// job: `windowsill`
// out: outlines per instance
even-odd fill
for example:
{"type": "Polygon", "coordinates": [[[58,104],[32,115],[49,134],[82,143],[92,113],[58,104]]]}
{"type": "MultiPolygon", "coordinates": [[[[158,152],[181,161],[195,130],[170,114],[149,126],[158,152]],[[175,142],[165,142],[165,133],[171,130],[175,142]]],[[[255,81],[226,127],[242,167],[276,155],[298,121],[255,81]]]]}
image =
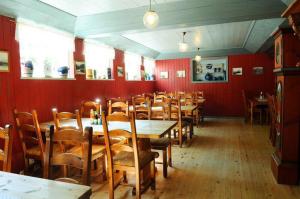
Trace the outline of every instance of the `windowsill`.
{"type": "Polygon", "coordinates": [[[152,82],[157,80],[143,80],[145,81],[152,82]]]}
{"type": "Polygon", "coordinates": [[[66,78],[52,77],[22,77],[19,79],[24,80],[68,80],[66,81],[71,80],[77,80],[74,78],[66,78]]]}
{"type": "Polygon", "coordinates": [[[130,82],[139,81],[143,81],[141,80],[125,80],[130,82]]]}
{"type": "Polygon", "coordinates": [[[114,81],[116,79],[87,79],[86,77],[86,80],[91,81],[114,81]]]}

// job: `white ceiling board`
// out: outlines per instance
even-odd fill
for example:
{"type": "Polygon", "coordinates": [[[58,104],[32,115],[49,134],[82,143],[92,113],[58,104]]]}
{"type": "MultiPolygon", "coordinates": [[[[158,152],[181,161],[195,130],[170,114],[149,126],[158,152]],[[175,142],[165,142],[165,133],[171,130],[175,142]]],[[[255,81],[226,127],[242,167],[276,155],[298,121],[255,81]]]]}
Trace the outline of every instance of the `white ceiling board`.
{"type": "MultiPolygon", "coordinates": [[[[128,9],[140,7],[149,5],[149,0],[40,0],[40,1],[57,8],[73,15],[78,16],[90,15],[98,13],[102,13],[115,11],[128,9]]],[[[171,2],[182,1],[184,0],[153,0],[153,7],[157,6],[159,4],[171,2]]]]}
{"type": "Polygon", "coordinates": [[[243,22],[238,22],[221,24],[178,29],[172,30],[164,30],[158,31],[128,34],[122,35],[125,37],[136,42],[155,50],[162,53],[173,52],[178,51],[178,44],[182,39],[182,32],[187,32],[185,37],[185,41],[189,44],[189,49],[188,51],[192,52],[199,47],[204,50],[219,49],[242,48],[245,40],[249,31],[252,21],[247,21],[243,22]]]}

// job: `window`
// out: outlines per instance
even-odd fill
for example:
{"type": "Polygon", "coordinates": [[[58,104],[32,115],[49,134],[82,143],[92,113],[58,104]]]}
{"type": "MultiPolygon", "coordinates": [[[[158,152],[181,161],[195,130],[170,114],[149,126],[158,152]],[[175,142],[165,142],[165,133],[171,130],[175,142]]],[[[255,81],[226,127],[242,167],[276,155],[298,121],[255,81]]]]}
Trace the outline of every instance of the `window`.
{"type": "Polygon", "coordinates": [[[93,41],[86,40],[84,44],[84,50],[86,69],[86,75],[87,79],[113,79],[112,74],[113,62],[115,58],[115,52],[114,48],[96,43],[97,42],[93,41]]]}
{"type": "Polygon", "coordinates": [[[125,66],[126,78],[128,80],[141,80],[141,64],[142,64],[141,60],[141,56],[139,55],[127,52],[125,52],[124,58],[125,62],[125,66]]]}
{"type": "Polygon", "coordinates": [[[144,64],[145,76],[145,80],[154,80],[154,76],[155,64],[155,60],[148,58],[144,57],[144,64]]]}
{"type": "Polygon", "coordinates": [[[20,50],[21,77],[48,78],[74,78],[74,74],[73,53],[75,48],[74,43],[74,36],[68,33],[51,28],[43,25],[43,26],[27,22],[17,22],[17,29],[16,38],[19,42],[20,50]]]}

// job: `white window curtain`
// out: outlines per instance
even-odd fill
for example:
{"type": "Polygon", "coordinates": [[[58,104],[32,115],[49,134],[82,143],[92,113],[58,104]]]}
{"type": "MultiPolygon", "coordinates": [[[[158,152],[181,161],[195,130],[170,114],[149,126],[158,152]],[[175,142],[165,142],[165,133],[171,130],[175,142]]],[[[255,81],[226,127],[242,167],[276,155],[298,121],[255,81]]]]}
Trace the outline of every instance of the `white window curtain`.
{"type": "Polygon", "coordinates": [[[144,57],[144,62],[145,76],[145,80],[154,80],[154,76],[155,64],[155,60],[150,58],[144,57]]]}
{"type": "Polygon", "coordinates": [[[124,59],[125,65],[126,79],[129,80],[141,80],[141,68],[142,60],[140,55],[134,54],[129,52],[125,52],[124,59]]]}
{"type": "Polygon", "coordinates": [[[64,68],[66,72],[63,73],[72,79],[74,76],[74,68],[73,53],[75,49],[74,41],[74,37],[72,34],[68,33],[43,25],[35,24],[31,22],[25,22],[21,20],[17,22],[17,26],[16,39],[19,43],[20,48],[21,74],[22,76],[26,76],[26,67],[31,65],[33,69],[32,77],[61,77],[62,74],[61,69],[64,68]]]}
{"type": "Polygon", "coordinates": [[[92,72],[93,76],[87,78],[100,79],[113,79],[112,75],[113,61],[115,58],[115,52],[114,48],[100,44],[94,41],[85,40],[84,44],[84,48],[85,62],[87,70],[92,70],[92,72]]]}

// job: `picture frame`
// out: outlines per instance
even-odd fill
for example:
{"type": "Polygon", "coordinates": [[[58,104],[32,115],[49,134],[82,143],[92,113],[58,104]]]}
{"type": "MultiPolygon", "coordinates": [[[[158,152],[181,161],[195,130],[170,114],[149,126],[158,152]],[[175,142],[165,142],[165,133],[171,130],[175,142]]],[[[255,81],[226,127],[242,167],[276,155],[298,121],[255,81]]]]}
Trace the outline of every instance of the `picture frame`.
{"type": "Polygon", "coordinates": [[[83,61],[75,61],[75,74],[80,75],[85,75],[86,73],[86,69],[85,62],[83,61]]]}
{"type": "Polygon", "coordinates": [[[4,50],[0,50],[0,72],[9,72],[9,52],[4,50]]]}
{"type": "Polygon", "coordinates": [[[185,70],[180,70],[176,72],[176,77],[181,78],[185,78],[185,70]]]}
{"type": "Polygon", "coordinates": [[[243,74],[243,68],[241,67],[235,67],[237,68],[232,68],[232,75],[235,76],[242,76],[243,74]]]}
{"type": "Polygon", "coordinates": [[[264,67],[253,67],[252,70],[254,75],[263,75],[264,73],[264,67]]]}
{"type": "Polygon", "coordinates": [[[168,72],[167,71],[164,71],[160,72],[160,79],[168,79],[168,72]]]}
{"type": "Polygon", "coordinates": [[[124,77],[124,67],[120,66],[117,66],[117,76],[120,77],[124,77]]]}
{"type": "Polygon", "coordinates": [[[224,83],[228,82],[228,58],[226,57],[206,57],[208,58],[203,58],[200,62],[193,60],[191,60],[191,77],[192,83],[224,83]]]}

